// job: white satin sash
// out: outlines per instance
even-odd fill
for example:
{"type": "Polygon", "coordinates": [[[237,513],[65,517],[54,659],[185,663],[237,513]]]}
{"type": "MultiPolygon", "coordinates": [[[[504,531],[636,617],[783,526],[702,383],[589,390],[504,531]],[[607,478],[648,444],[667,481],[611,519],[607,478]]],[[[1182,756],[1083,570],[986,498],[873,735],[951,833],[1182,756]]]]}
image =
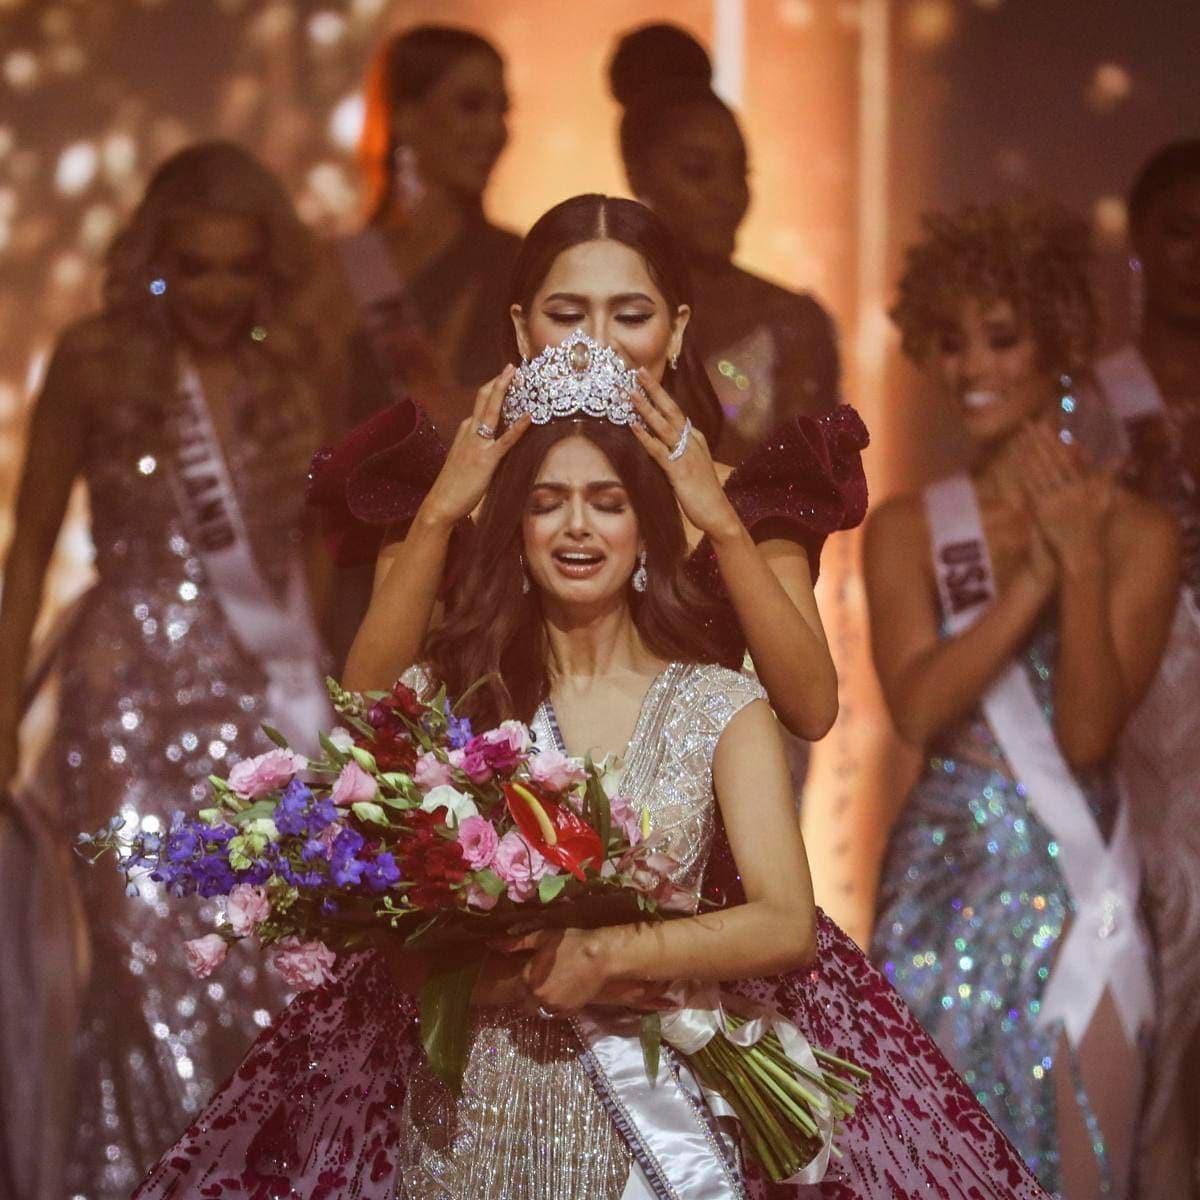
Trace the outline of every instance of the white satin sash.
{"type": "MultiPolygon", "coordinates": [[[[648,1196],[663,1200],[741,1200],[747,1195],[735,1165],[736,1146],[716,1124],[716,1119],[736,1117],[735,1110],[720,1093],[702,1087],[663,1053],[655,1080],[649,1080],[639,1035],[640,1017],[635,1013],[585,1010],[571,1020],[586,1049],[584,1061],[597,1092],[632,1151],[636,1166],[623,1200],[648,1196]]],[[[686,1005],[662,1015],[662,1041],[685,1055],[701,1050],[714,1036],[724,1036],[738,1046],[749,1047],[774,1030],[791,1061],[817,1075],[821,1071],[803,1033],[774,1009],[720,992],[714,985],[685,984],[686,1005]],[[726,1020],[727,1011],[744,1018],[746,1023],[733,1030],[726,1020]]],[[[825,1176],[832,1150],[833,1118],[827,1103],[816,1117],[823,1144],[818,1155],[787,1182],[795,1184],[818,1184],[825,1176]]]]}
{"type": "MultiPolygon", "coordinates": [[[[1130,344],[1100,360],[1095,367],[1094,374],[1110,410],[1123,424],[1154,416],[1166,414],[1166,403],[1153,375],[1137,347],[1130,344]]],[[[1181,605],[1196,625],[1200,628],[1200,608],[1190,587],[1182,587],[1181,592],[1181,605]]]]}
{"type": "MultiPolygon", "coordinates": [[[[1106,844],[1073,775],[1059,749],[1051,725],[1020,662],[1012,662],[984,695],[981,708],[1014,774],[1026,790],[1029,806],[1057,845],[1057,860],[1073,904],[1074,917],[1042,997],[1038,1020],[1040,1027],[1061,1020],[1072,1046],[1080,1044],[1106,988],[1110,990],[1127,1037],[1133,1041],[1153,1017],[1154,1003],[1149,944],[1137,914],[1142,872],[1125,803],[1122,799],[1111,841],[1106,844]]],[[[994,577],[974,487],[968,477],[960,474],[926,488],[925,503],[942,611],[951,634],[959,634],[975,622],[995,598],[994,577]]]]}
{"type": "Polygon", "coordinates": [[[297,747],[311,746],[332,717],[320,667],[321,645],[310,606],[304,566],[298,556],[289,569],[286,592],[282,601],[273,594],[255,561],[241,509],[196,370],[181,361],[177,397],[171,416],[177,451],[169,473],[193,551],[201,558],[211,587],[230,628],[245,652],[257,660],[267,677],[265,720],[279,729],[297,747]]]}

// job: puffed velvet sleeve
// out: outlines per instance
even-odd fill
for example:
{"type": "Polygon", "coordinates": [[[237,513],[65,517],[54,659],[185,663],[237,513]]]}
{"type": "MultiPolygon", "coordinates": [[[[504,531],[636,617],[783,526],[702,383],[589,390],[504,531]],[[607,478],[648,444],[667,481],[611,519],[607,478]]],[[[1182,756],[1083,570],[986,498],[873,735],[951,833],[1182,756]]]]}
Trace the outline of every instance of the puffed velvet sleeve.
{"type": "Polygon", "coordinates": [[[349,432],[340,442],[317,451],[310,466],[307,489],[307,503],[320,512],[324,535],[334,560],[343,566],[375,561],[384,531],[393,526],[401,535],[412,520],[445,461],[447,451],[422,408],[409,399],[394,403],[349,432]]]}

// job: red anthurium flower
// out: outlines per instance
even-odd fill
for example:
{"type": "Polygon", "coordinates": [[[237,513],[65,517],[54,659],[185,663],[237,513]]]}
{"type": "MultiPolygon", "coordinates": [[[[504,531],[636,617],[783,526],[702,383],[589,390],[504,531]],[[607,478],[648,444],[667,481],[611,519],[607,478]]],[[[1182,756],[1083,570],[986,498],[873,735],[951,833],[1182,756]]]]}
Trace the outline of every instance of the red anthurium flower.
{"type": "Polygon", "coordinates": [[[524,784],[511,783],[502,786],[508,808],[521,833],[548,861],[572,874],[582,882],[585,878],[583,867],[590,863],[597,871],[603,860],[603,849],[597,832],[567,806],[547,797],[524,784]]]}

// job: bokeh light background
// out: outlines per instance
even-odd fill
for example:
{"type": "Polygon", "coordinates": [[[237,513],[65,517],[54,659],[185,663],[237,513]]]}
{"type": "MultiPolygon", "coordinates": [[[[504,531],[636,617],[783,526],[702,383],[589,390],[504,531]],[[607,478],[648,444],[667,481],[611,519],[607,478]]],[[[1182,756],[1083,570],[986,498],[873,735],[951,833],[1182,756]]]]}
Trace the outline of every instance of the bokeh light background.
{"type": "MultiPolygon", "coordinates": [[[[358,201],[350,158],[359,112],[357,86],[374,44],[390,29],[429,19],[470,25],[489,35],[509,59],[513,136],[488,199],[492,217],[520,231],[551,203],[578,191],[624,191],[616,149],[617,108],[606,94],[604,67],[619,32],[652,19],[676,20],[715,49],[721,76],[741,110],[751,150],[754,202],[738,251],[744,266],[821,296],[843,329],[847,397],[860,406],[875,435],[867,464],[875,497],[919,483],[961,453],[951,413],[898,358],[884,315],[903,247],[923,208],[1029,189],[1052,192],[1092,219],[1100,252],[1097,274],[1111,342],[1126,333],[1130,314],[1122,196],[1137,162],[1169,137],[1200,134],[1200,85],[1193,52],[1200,43],[1200,5],[1169,0],[613,0],[587,4],[541,0],[0,0],[0,548],[7,545],[28,409],[57,330],[96,304],[99,257],[157,163],[192,139],[219,136],[242,142],[282,175],[306,219],[328,237],[355,227],[358,201]]],[[[890,737],[868,669],[856,538],[840,538],[828,553],[821,599],[845,679],[843,717],[818,754],[807,799],[807,826],[822,900],[856,932],[864,930],[875,862],[913,761],[890,737]]],[[[90,555],[81,495],[74,500],[56,557],[45,615],[86,583],[90,555]]]]}

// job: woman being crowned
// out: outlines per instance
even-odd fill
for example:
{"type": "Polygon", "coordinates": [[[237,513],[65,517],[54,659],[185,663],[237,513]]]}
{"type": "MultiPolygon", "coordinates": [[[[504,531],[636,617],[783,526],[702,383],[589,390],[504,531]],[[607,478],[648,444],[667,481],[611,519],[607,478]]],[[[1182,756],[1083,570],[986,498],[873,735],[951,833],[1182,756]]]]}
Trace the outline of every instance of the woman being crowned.
{"type": "Polygon", "coordinates": [[[534,292],[512,312],[519,348],[534,359],[506,369],[481,395],[421,506],[478,515],[459,548],[455,585],[404,681],[431,694],[443,685],[478,729],[512,718],[530,724],[540,753],[620,757],[622,793],[646,813],[682,888],[723,898],[670,921],[534,933],[493,946],[479,979],[462,1088],[453,1092],[432,1073],[418,1044],[413,997],[427,964],[387,944],[346,958],[333,982],[302,995],[256,1045],[235,1078],[143,1184],[138,1197],[291,1195],[529,1200],[609,1200],[791,1196],[1034,1198],[1042,1195],[1012,1150],[880,976],[815,907],[781,736],[756,679],[722,665],[721,605],[690,573],[683,513],[714,540],[745,533],[740,514],[719,482],[703,437],[691,429],[658,382],[680,349],[689,309],[666,298],[659,252],[670,240],[653,214],[633,202],[587,197],[568,202],[577,233],[581,214],[592,213],[590,236],[563,241],[562,206],[546,215],[527,238],[516,273],[534,292]],[[826,1126],[818,1156],[785,1184],[769,1184],[740,1145],[728,1104],[698,1086],[669,1045],[652,1088],[638,1038],[639,1011],[668,1005],[681,986],[721,995],[872,1071],[855,1114],[836,1135],[826,1126]],[[565,327],[546,337],[555,313],[565,327]]]}

